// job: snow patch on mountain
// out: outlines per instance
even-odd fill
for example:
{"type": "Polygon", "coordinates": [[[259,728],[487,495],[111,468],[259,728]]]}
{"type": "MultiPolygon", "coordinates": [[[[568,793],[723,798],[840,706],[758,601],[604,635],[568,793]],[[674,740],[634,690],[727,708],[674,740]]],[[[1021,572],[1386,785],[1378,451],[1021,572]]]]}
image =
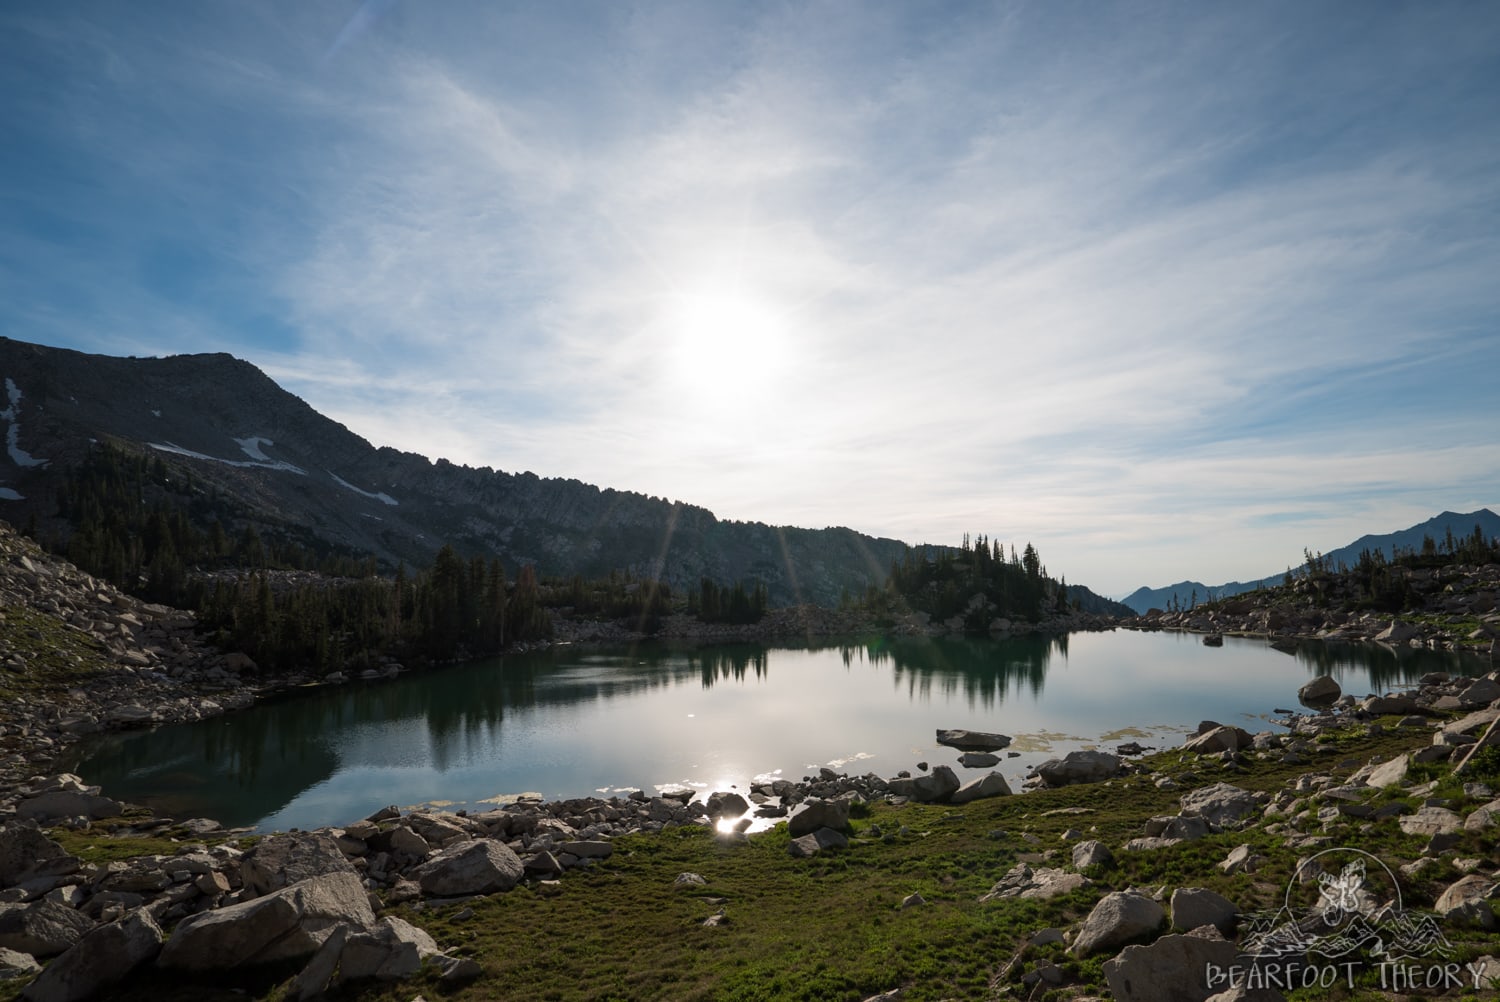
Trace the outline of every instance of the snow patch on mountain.
{"type": "Polygon", "coordinates": [[[8,500],[12,501],[25,500],[24,496],[20,494],[12,488],[4,487],[0,487],[0,500],[8,500]]]}
{"type": "Polygon", "coordinates": [[[385,493],[368,492],[357,487],[344,480],[329,470],[329,476],[341,486],[347,489],[370,499],[379,501],[389,506],[397,506],[399,502],[385,493]]]}
{"type": "Polygon", "coordinates": [[[234,440],[250,459],[260,462],[275,462],[262,452],[261,446],[273,446],[275,441],[263,436],[252,436],[247,438],[234,440]]]}
{"type": "MultiPolygon", "coordinates": [[[[49,464],[49,460],[34,457],[19,447],[19,406],[23,395],[12,379],[7,377],[5,383],[8,405],[5,411],[0,411],[0,418],[11,423],[7,433],[7,450],[11,460],[16,466],[25,468],[44,467],[49,464]]],[[[20,498],[6,498],[12,500],[20,498]]]]}
{"type": "MultiPolygon", "coordinates": [[[[271,460],[260,453],[260,461],[229,460],[204,454],[183,448],[172,443],[146,443],[150,448],[171,454],[207,461],[238,468],[257,468],[271,470],[279,470],[305,476],[307,472],[292,464],[281,461],[271,460]]],[[[268,439],[258,439],[236,440],[249,455],[252,449],[244,445],[244,441],[272,443],[268,439]]],[[[258,445],[254,450],[259,453],[258,445]]]]}

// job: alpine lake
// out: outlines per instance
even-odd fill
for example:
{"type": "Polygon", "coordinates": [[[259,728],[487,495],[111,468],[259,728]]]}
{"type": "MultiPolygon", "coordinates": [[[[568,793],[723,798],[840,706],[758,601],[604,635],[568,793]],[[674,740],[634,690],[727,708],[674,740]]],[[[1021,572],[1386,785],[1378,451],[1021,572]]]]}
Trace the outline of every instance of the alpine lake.
{"type": "Polygon", "coordinates": [[[951,765],[963,781],[988,772],[961,768],[955,750],[935,744],[937,728],[1000,732],[1014,738],[997,768],[1017,791],[1032,766],[1068,751],[1131,742],[1158,749],[1176,746],[1205,719],[1255,730],[1275,729],[1276,709],[1297,709],[1297,689],[1318,674],[1329,674],[1356,697],[1402,689],[1432,671],[1476,675],[1492,670],[1488,657],[1407,648],[1306,642],[1274,648],[1264,639],[1226,637],[1222,647],[1207,647],[1196,634],[1120,631],[1003,638],[884,638],[856,641],[696,646],[655,642],[626,647],[563,646],[370,681],[305,689],[203,722],[105,736],[80,748],[75,771],[110,795],[179,818],[202,816],[263,831],[347,824],[388,804],[482,810],[529,795],[549,800],[684,788],[748,792],[752,782],[816,775],[820,768],[890,778],[921,763],[951,765]]]}

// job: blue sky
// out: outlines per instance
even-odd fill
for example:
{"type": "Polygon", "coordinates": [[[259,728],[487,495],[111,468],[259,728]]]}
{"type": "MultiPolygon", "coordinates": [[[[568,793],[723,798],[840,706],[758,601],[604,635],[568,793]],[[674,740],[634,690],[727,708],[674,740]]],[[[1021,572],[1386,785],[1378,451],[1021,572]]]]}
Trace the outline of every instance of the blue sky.
{"type": "Polygon", "coordinates": [[[1192,576],[1211,582],[1273,573],[1313,549],[1500,501],[1500,7],[1492,3],[616,3],[194,2],[5,4],[0,19],[0,331],[19,339],[119,355],[231,351],[378,445],[690,501],[728,517],[817,527],[834,523],[914,541],[955,542],[964,530],[1037,545],[1051,570],[1112,594],[1192,576]]]}

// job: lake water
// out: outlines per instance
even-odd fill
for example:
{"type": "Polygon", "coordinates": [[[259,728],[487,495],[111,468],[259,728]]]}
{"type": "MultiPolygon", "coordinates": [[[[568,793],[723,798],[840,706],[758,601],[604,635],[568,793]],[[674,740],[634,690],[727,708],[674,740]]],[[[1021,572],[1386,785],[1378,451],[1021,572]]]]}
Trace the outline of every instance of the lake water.
{"type": "Polygon", "coordinates": [[[795,646],[646,644],[628,648],[561,647],[374,682],[324,688],[197,724],[107,736],[85,747],[75,770],[110,795],[177,817],[205,816],[266,830],[348,823],[388,804],[482,807],[526,791],[549,799],[690,785],[703,791],[746,787],[755,778],[798,778],[821,767],[890,777],[921,762],[956,766],[956,752],[935,744],[934,730],[953,727],[1002,732],[1016,738],[1000,768],[1015,789],[1032,765],[1065,751],[1135,740],[1149,746],[1174,747],[1205,718],[1263,730],[1276,707],[1295,707],[1298,687],[1325,672],[1356,696],[1401,688],[1431,670],[1476,674],[1490,670],[1487,659],[1375,646],[1303,644],[1290,656],[1258,640],[1226,638],[1222,648],[1207,648],[1192,634],[1116,632],[1007,639],[902,639],[795,646]]]}

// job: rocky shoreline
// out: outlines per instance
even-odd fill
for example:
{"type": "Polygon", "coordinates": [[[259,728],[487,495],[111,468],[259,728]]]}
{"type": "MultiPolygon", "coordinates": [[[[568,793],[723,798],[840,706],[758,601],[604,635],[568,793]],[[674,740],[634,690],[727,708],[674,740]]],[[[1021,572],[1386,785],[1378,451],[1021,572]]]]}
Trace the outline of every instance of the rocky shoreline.
{"type": "MultiPolygon", "coordinates": [[[[608,865],[620,837],[700,827],[733,845],[755,818],[788,819],[788,854],[799,858],[858,851],[872,840],[900,840],[907,832],[871,827],[850,839],[850,819],[868,805],[961,804],[1013,793],[998,772],[963,783],[951,766],[939,764],[915,776],[821,774],[696,797],[693,790],[545,802],[522,800],[485,812],[383,809],[344,826],[244,839],[210,819],[171,820],[117,802],[76,778],[47,768],[71,743],[98,730],[200,719],[248,705],[265,689],[253,685],[254,665],[201,643],[187,614],[134,600],[9,534],[0,535],[0,602],[6,609],[2,670],[43,684],[8,696],[0,736],[0,978],[34,978],[22,994],[33,1002],[92,998],[144,968],[190,978],[272,969],[292,975],[285,998],[309,998],[347,982],[429,975],[447,984],[482,976],[480,963],[439,946],[414,920],[430,907],[452,908],[524,885],[540,896],[560,894],[567,873],[608,865]],[[128,849],[107,859],[85,860],[58,841],[70,830],[128,849]]],[[[1450,865],[1463,874],[1440,895],[1434,910],[1445,918],[1493,929],[1500,884],[1495,860],[1451,859],[1456,834],[1496,830],[1500,803],[1483,783],[1466,784],[1461,798],[1432,798],[1436,782],[1407,782],[1409,770],[1451,760],[1456,769],[1472,749],[1500,743],[1500,672],[1476,679],[1429,675],[1413,692],[1354,699],[1326,678],[1304,696],[1326,706],[1317,712],[1281,711],[1287,733],[1254,733],[1205,721],[1177,752],[1229,778],[1260,761],[1310,768],[1280,794],[1254,793],[1208,775],[1191,783],[1133,762],[1131,749],[1074,752],[1038,765],[1024,786],[1040,790],[1145,777],[1161,790],[1182,790],[1179,813],[1150,819],[1136,837],[1113,847],[1075,833],[1070,866],[1052,866],[1052,851],[1014,868],[981,900],[1042,899],[1088,887],[1115,854],[1162,850],[1218,832],[1256,828],[1306,852],[1331,842],[1319,828],[1389,822],[1430,839],[1422,855],[1401,868],[1450,865]],[[1431,742],[1395,759],[1328,768],[1332,736],[1351,727],[1429,737],[1431,742]],[[1415,810],[1381,795],[1394,787],[1425,803],[1415,810]]],[[[1072,955],[1120,951],[1105,967],[1115,998],[1134,999],[1130,984],[1159,984],[1172,971],[1224,956],[1235,907],[1189,887],[1169,892],[1111,891],[1078,927],[1057,931],[1072,955]],[[1129,946],[1166,920],[1166,892],[1176,933],[1129,946]]],[[[951,738],[962,769],[992,766],[1005,736],[983,735],[983,751],[951,738]]],[[[837,616],[785,610],[777,627],[847,633],[837,616]]],[[[1225,872],[1256,865],[1249,842],[1220,863],[1225,872]]],[[[1042,964],[1015,976],[1032,985],[1057,976],[1042,964]]],[[[1226,613],[1201,621],[1210,630],[1228,632],[1226,613]]],[[[681,639],[729,640],[723,631],[708,631],[681,639]]],[[[1500,964],[1485,957],[1480,968],[1500,976],[1500,964]]]]}
{"type": "Polygon", "coordinates": [[[1454,564],[1434,569],[1396,568],[1420,612],[1399,614],[1353,610],[1339,590],[1341,584],[1337,578],[1302,578],[1285,587],[1262,593],[1246,593],[1186,610],[1150,610],[1147,614],[1116,623],[1123,628],[1144,630],[1169,629],[1202,634],[1262,637],[1274,643],[1304,640],[1382,643],[1391,646],[1486,653],[1500,661],[1500,564],[1474,565],[1454,564]]]}
{"type": "MultiPolygon", "coordinates": [[[[267,836],[246,847],[206,818],[177,822],[119,804],[70,775],[51,776],[18,789],[0,836],[0,947],[0,971],[19,978],[38,973],[40,959],[54,958],[23,993],[32,1002],[89,998],[146,964],[188,976],[257,970],[279,963],[298,970],[285,997],[306,999],[347,981],[409,977],[425,969],[446,983],[480,976],[478,963],[440,950],[430,935],[390,910],[452,905],[526,884],[539,896],[560,893],[563,875],[609,861],[617,838],[693,825],[715,829],[720,840],[741,841],[752,817],[788,817],[790,856],[859,850],[847,835],[851,813],[869,802],[958,804],[1012,793],[996,772],[962,785],[951,767],[939,764],[919,777],[822,773],[698,798],[693,790],[543,803],[525,800],[480,813],[385,808],[349,825],[267,836]],[[70,854],[43,829],[62,827],[124,839],[169,835],[179,842],[173,850],[90,864],[70,854]]],[[[1077,836],[1070,868],[1020,863],[981,900],[1051,897],[1089,885],[1091,871],[1121,853],[1160,850],[1216,832],[1257,825],[1304,850],[1331,843],[1316,828],[1353,819],[1396,819],[1404,832],[1431,836],[1418,868],[1443,857],[1464,830],[1494,830],[1500,823],[1500,802],[1483,783],[1463,787],[1472,807],[1430,801],[1414,812],[1400,803],[1374,804],[1379,792],[1405,783],[1409,769],[1500,743],[1500,672],[1476,679],[1431,675],[1413,692],[1353,699],[1325,677],[1304,692],[1325,702],[1324,710],[1283,712],[1288,733],[1259,733],[1205,721],[1181,749],[1206,767],[1233,770],[1255,759],[1314,765],[1332,749],[1326,737],[1354,725],[1379,733],[1378,718],[1405,715],[1394,727],[1431,734],[1430,745],[1388,761],[1367,763],[1343,778],[1317,767],[1274,797],[1206,778],[1192,787],[1106,751],[1078,751],[1039,765],[1025,785],[1036,789],[1106,782],[1142,772],[1160,789],[1183,788],[1180,813],[1149,820],[1138,837],[1115,848],[1077,836]]],[[[1112,985],[1125,986],[1161,964],[1160,955],[1184,953],[1183,970],[1223,954],[1224,935],[1165,936],[1149,947],[1127,945],[1168,914],[1150,894],[1133,891],[1108,893],[1067,940],[1078,955],[1125,948],[1106,968],[1112,985]]],[[[1464,874],[1438,900],[1436,914],[1493,927],[1500,882],[1495,860],[1453,861],[1464,874]]],[[[1171,894],[1173,922],[1184,929],[1232,923],[1235,907],[1206,892],[1180,888],[1171,894]],[[1177,916],[1210,914],[1213,920],[1186,925],[1177,916]]],[[[966,757],[1005,747],[1005,736],[940,731],[939,739],[966,757]]],[[[1225,870],[1256,865],[1248,845],[1222,862],[1225,870]]],[[[1424,797],[1438,784],[1430,782],[1409,792],[1424,797]]],[[[1116,998],[1138,997],[1117,986],[1116,998]]],[[[900,838],[874,829],[868,836],[900,838]]]]}

